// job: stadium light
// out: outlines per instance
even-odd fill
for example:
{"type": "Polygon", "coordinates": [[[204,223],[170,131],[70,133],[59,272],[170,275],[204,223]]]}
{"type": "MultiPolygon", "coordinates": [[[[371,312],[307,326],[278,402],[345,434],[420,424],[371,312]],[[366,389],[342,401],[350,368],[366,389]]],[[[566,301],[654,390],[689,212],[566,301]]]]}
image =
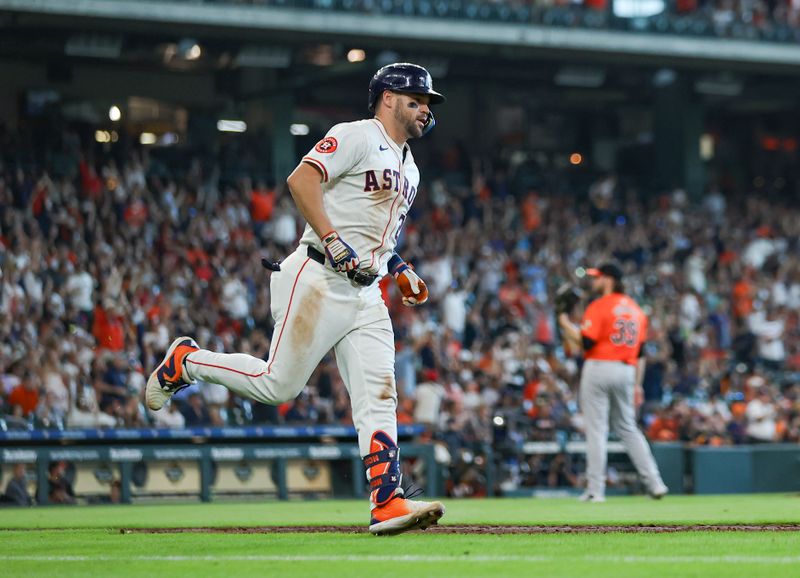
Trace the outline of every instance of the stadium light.
{"type": "Polygon", "coordinates": [[[157,137],[154,133],[150,132],[143,132],[140,136],[139,142],[143,145],[151,145],[157,143],[157,137]]]}
{"type": "Polygon", "coordinates": [[[365,60],[366,56],[366,52],[362,49],[351,49],[347,55],[347,60],[352,63],[361,62],[365,60]]]}
{"type": "Polygon", "coordinates": [[[699,145],[700,152],[700,156],[703,161],[708,161],[713,159],[715,150],[714,141],[713,137],[710,133],[705,133],[700,136],[699,145]]]}
{"type": "Polygon", "coordinates": [[[240,120],[226,120],[222,119],[217,122],[217,130],[221,132],[231,132],[242,133],[247,130],[247,126],[245,122],[240,120]]]}
{"type": "Polygon", "coordinates": [[[662,0],[613,0],[613,15],[619,18],[648,18],[664,12],[666,3],[662,0]]]}
{"type": "Polygon", "coordinates": [[[199,59],[202,54],[202,48],[197,44],[193,44],[187,52],[186,57],[187,60],[195,60],[199,59]]]}
{"type": "Polygon", "coordinates": [[[310,130],[309,126],[305,124],[291,124],[290,127],[290,134],[294,136],[304,136],[309,134],[310,130]]]}
{"type": "Polygon", "coordinates": [[[169,47],[165,53],[165,58],[167,61],[176,55],[188,61],[193,61],[199,59],[202,55],[202,50],[197,40],[190,38],[183,38],[173,47],[175,48],[169,47]]]}
{"type": "Polygon", "coordinates": [[[158,144],[162,146],[171,146],[177,144],[179,141],[179,137],[176,133],[172,132],[165,132],[158,140],[158,144]]]}
{"type": "Polygon", "coordinates": [[[108,113],[109,119],[114,122],[119,121],[122,116],[121,110],[118,106],[114,105],[110,107],[108,113]]]}
{"type": "Polygon", "coordinates": [[[118,142],[119,138],[117,131],[111,131],[97,130],[95,133],[95,140],[99,143],[103,143],[118,142]]]}

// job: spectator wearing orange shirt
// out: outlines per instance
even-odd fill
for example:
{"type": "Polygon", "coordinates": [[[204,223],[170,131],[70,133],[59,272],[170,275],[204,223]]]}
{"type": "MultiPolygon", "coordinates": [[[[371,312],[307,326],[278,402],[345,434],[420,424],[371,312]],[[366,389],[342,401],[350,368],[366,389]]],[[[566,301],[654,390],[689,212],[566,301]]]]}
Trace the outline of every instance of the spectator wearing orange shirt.
{"type": "Polygon", "coordinates": [[[415,423],[414,416],[414,402],[413,398],[403,398],[398,405],[397,416],[397,423],[403,425],[410,425],[415,423]]]}
{"type": "Polygon", "coordinates": [[[523,226],[526,232],[531,233],[539,228],[541,224],[541,214],[539,208],[539,199],[537,194],[531,191],[526,198],[522,201],[520,209],[521,211],[523,226]]]}
{"type": "Polygon", "coordinates": [[[670,413],[666,408],[658,409],[657,416],[653,421],[648,429],[647,434],[648,439],[655,441],[677,441],[679,433],[679,423],[670,413]]]}
{"type": "Polygon", "coordinates": [[[22,417],[28,417],[36,410],[40,398],[38,385],[34,376],[26,370],[22,382],[13,388],[8,397],[8,404],[11,408],[13,414],[22,417]]]}
{"type": "Polygon", "coordinates": [[[125,330],[124,321],[121,309],[116,305],[112,303],[106,303],[105,307],[98,305],[95,307],[94,318],[92,333],[96,340],[98,349],[100,350],[105,349],[112,351],[123,351],[125,344],[125,330]]]}
{"type": "Polygon", "coordinates": [[[123,217],[126,223],[132,228],[138,230],[145,224],[148,218],[148,208],[141,195],[137,193],[133,197],[128,204],[124,211],[123,217]]]}
{"type": "Polygon", "coordinates": [[[732,298],[734,315],[738,318],[743,318],[748,316],[753,310],[753,301],[755,294],[755,288],[747,274],[734,285],[732,298]]]}
{"type": "Polygon", "coordinates": [[[251,191],[250,196],[250,211],[253,228],[253,233],[258,237],[262,237],[262,232],[265,224],[269,222],[272,218],[275,202],[275,193],[273,189],[268,187],[263,183],[258,183],[258,186],[251,191]]]}

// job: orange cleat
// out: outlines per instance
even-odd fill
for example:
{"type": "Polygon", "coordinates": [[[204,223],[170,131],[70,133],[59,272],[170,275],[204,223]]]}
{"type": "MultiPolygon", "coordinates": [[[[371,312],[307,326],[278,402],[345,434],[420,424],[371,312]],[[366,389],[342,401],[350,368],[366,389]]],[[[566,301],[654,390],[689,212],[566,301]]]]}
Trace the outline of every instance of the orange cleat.
{"type": "Polygon", "coordinates": [[[414,530],[424,530],[432,525],[436,525],[445,512],[444,505],[437,501],[432,502],[414,501],[398,495],[382,506],[376,506],[372,511],[372,516],[369,531],[375,535],[393,535],[414,530]]]}
{"type": "Polygon", "coordinates": [[[439,502],[430,502],[416,501],[406,498],[401,484],[402,476],[400,472],[399,449],[393,438],[384,431],[378,430],[373,433],[370,446],[371,453],[367,454],[363,459],[370,485],[370,500],[373,505],[369,530],[376,535],[392,535],[418,529],[423,530],[436,523],[445,513],[445,507],[439,502]]]}
{"type": "Polygon", "coordinates": [[[164,359],[148,379],[145,392],[147,406],[152,410],[158,410],[162,408],[172,395],[195,382],[184,377],[183,360],[187,354],[199,349],[198,345],[192,338],[183,336],[174,340],[167,351],[164,359]]]}

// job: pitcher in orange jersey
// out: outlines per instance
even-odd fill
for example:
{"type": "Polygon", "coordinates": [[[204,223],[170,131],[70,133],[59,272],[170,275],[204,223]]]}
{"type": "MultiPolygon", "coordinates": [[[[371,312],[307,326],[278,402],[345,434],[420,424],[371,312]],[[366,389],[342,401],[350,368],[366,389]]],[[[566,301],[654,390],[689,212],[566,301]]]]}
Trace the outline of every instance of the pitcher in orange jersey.
{"type": "Polygon", "coordinates": [[[572,323],[568,313],[560,313],[558,320],[564,337],[574,349],[583,350],[585,359],[580,382],[580,404],[584,417],[587,446],[587,490],[581,497],[581,501],[598,502],[605,501],[608,426],[618,435],[651,496],[658,500],[668,492],[646,440],[635,423],[635,407],[640,402],[645,360],[641,352],[647,328],[647,318],[635,301],[624,294],[621,269],[610,262],[596,269],[588,269],[587,274],[592,277],[592,289],[599,297],[590,303],[586,309],[580,327],[572,323]]]}

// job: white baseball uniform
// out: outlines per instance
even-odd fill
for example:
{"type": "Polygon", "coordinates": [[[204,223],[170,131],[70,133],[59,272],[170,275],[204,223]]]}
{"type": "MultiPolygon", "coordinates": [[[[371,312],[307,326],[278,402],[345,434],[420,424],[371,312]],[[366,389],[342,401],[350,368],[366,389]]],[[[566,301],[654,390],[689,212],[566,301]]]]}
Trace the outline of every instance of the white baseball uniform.
{"type": "MultiPolygon", "coordinates": [[[[394,371],[394,335],[387,308],[382,299],[377,281],[368,287],[357,286],[343,274],[332,269],[328,260],[324,266],[308,256],[309,246],[323,252],[322,242],[307,225],[298,248],[282,262],[280,271],[272,274],[270,282],[272,313],[275,323],[268,362],[245,354],[222,354],[200,349],[186,356],[184,366],[189,378],[221,384],[242,396],[270,404],[278,404],[295,398],[301,391],[321,359],[332,347],[351,398],[353,418],[358,433],[361,456],[369,454],[372,433],[380,429],[396,440],[396,409],[397,399],[394,371]]],[[[369,119],[336,125],[302,160],[322,173],[323,202],[329,218],[339,234],[358,254],[362,269],[384,276],[400,230],[417,192],[419,173],[407,143],[402,149],[389,137],[380,121],[369,119]]]]}

